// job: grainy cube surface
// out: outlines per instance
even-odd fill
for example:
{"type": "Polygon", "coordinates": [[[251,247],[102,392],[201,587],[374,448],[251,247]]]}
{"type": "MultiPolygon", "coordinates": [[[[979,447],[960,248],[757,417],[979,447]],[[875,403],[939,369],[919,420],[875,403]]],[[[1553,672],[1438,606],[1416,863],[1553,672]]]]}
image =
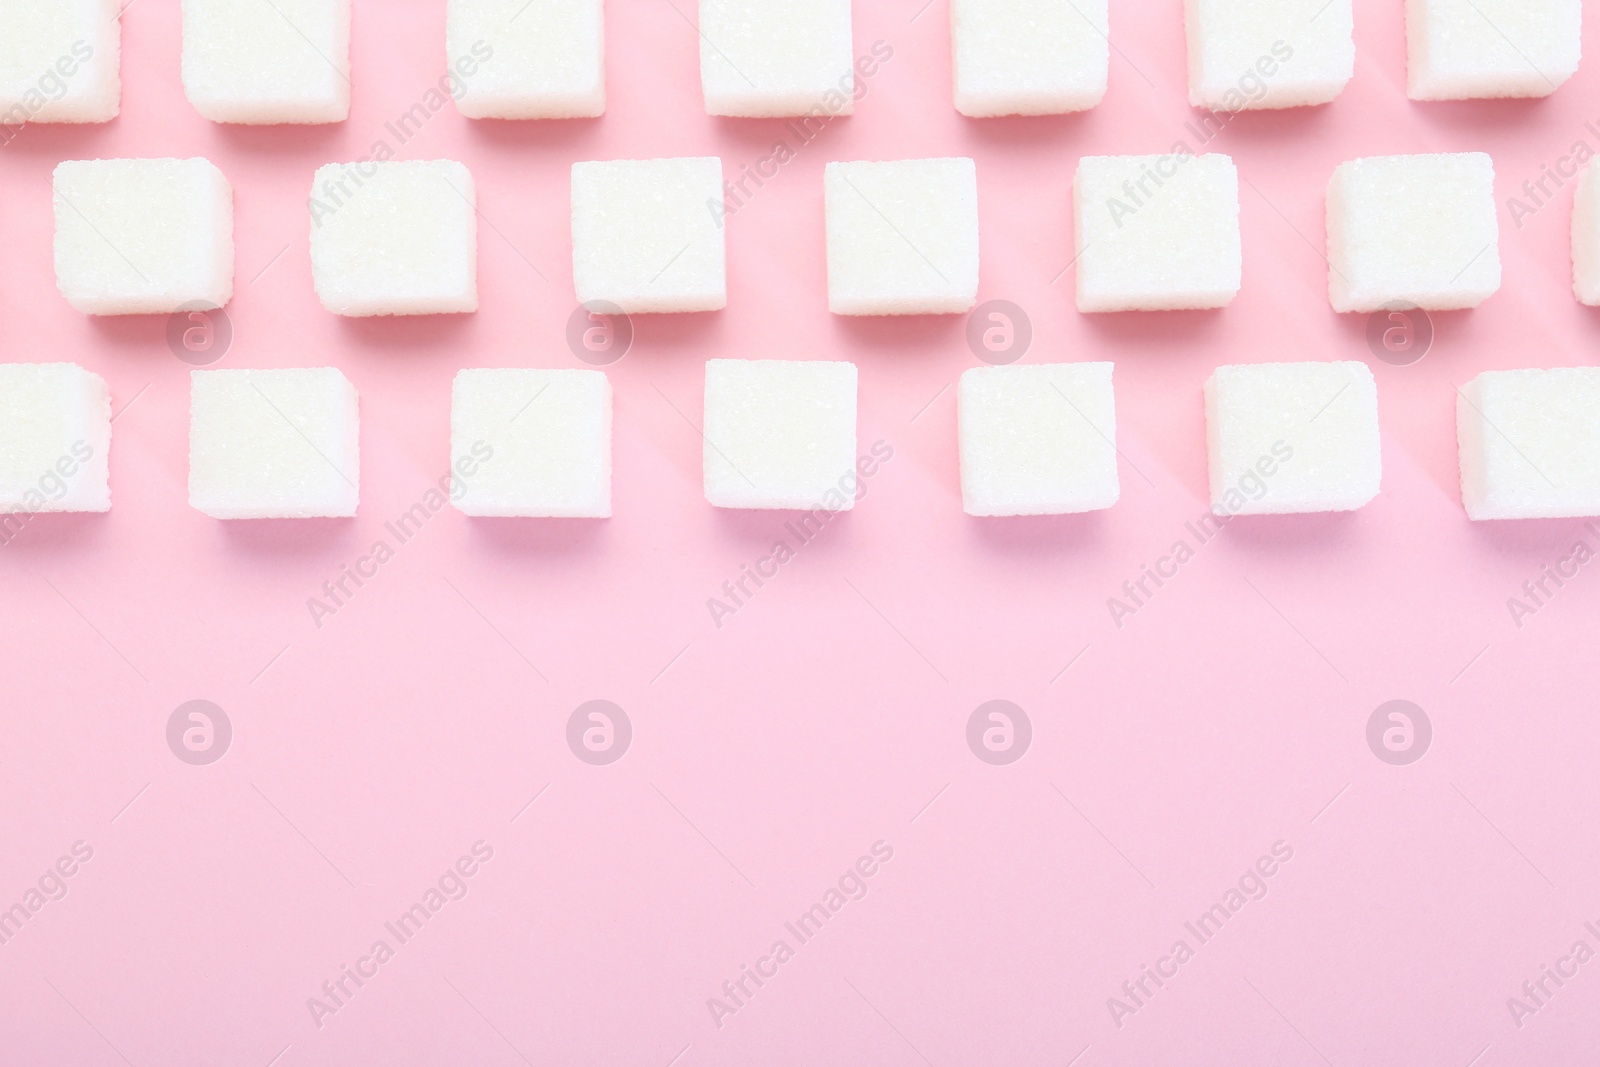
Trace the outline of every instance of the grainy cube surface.
{"type": "Polygon", "coordinates": [[[575,289],[579,303],[607,302],[627,313],[714,311],[727,305],[725,239],[720,216],[712,207],[723,203],[722,161],[714,156],[687,158],[574,163],[572,170],[572,232],[575,289]]]}
{"type": "Polygon", "coordinates": [[[457,109],[469,118],[529,119],[595,117],[606,110],[603,0],[448,0],[446,29],[447,61],[455,80],[457,109]]]}
{"type": "Polygon", "coordinates": [[[26,123],[92,123],[109,121],[118,115],[120,102],[120,39],[119,0],[0,0],[0,125],[20,126],[26,123]]]}
{"type": "Polygon", "coordinates": [[[218,519],[340,517],[354,516],[359,499],[359,463],[358,400],[354,386],[335,368],[263,370],[198,370],[191,372],[191,408],[189,494],[191,507],[218,519]]]}
{"type": "Polygon", "coordinates": [[[1579,301],[1589,306],[1600,306],[1600,173],[1596,169],[1596,164],[1591,162],[1580,174],[1575,194],[1572,222],[1572,247],[1574,292],[1579,301]]]}
{"type": "Polygon", "coordinates": [[[1320,104],[1332,101],[1352,78],[1355,58],[1352,0],[1185,0],[1189,74],[1189,102],[1194,106],[1229,113],[1245,110],[1270,109],[1320,104]]]}
{"type": "Polygon", "coordinates": [[[1581,0],[1406,0],[1406,15],[1408,94],[1412,99],[1425,100],[1547,96],[1575,73],[1580,61],[1581,0]]]}
{"type": "Polygon", "coordinates": [[[699,0],[699,21],[702,82],[707,112],[718,116],[759,117],[850,114],[853,109],[855,86],[850,0],[699,0]]]}
{"type": "Polygon", "coordinates": [[[459,372],[454,381],[451,415],[452,497],[458,510],[472,516],[605,517],[611,515],[612,391],[605,373],[596,370],[470,369],[459,372]]]}
{"type": "Polygon", "coordinates": [[[951,0],[954,93],[956,110],[970,117],[1055,114],[1085,110],[1099,104],[1107,90],[1109,60],[1108,0],[951,0]]]}
{"type": "Polygon", "coordinates": [[[95,315],[170,313],[186,306],[222,307],[232,298],[234,262],[232,190],[223,173],[205,159],[119,159],[63,162],[56,167],[53,178],[55,230],[54,257],[58,288],[75,309],[95,315]]]}
{"type": "Polygon", "coordinates": [[[713,359],[706,364],[704,431],[704,484],[707,500],[716,507],[735,508],[848,510],[854,506],[857,485],[856,456],[857,371],[854,363],[713,359]]]}
{"type": "Polygon", "coordinates": [[[340,122],[348,117],[351,87],[349,55],[351,0],[182,0],[182,79],[188,99],[201,115],[216,122],[247,124],[311,124],[340,122]]]}
{"type": "Polygon", "coordinates": [[[966,312],[975,307],[979,272],[979,231],[976,167],[969,157],[881,162],[833,162],[825,167],[825,200],[829,306],[835,314],[857,315],[945,314],[966,312]]]}
{"type": "Polygon", "coordinates": [[[1461,388],[1457,398],[1457,423],[1463,504],[1472,520],[1600,516],[1600,367],[1487,371],[1461,388]]]}
{"type": "Polygon", "coordinates": [[[1080,160],[1074,184],[1077,308],[1084,312],[1210,308],[1227,305],[1240,289],[1242,268],[1237,171],[1230,156],[1176,153],[1157,156],[1086,156],[1080,160]]]}
{"type": "Polygon", "coordinates": [[[110,393],[104,379],[72,363],[0,365],[0,544],[19,532],[29,514],[41,512],[105,512],[111,507],[108,460],[111,429],[110,393]]]}
{"type": "Polygon", "coordinates": [[[1211,503],[1213,512],[1222,515],[1349,511],[1362,507],[1376,497],[1382,477],[1376,386],[1372,373],[1364,363],[1349,361],[1219,366],[1205,385],[1211,503]]]}
{"type": "Polygon", "coordinates": [[[1110,508],[1119,499],[1115,415],[1111,362],[972,368],[962,375],[958,389],[958,420],[961,482],[965,512],[977,516],[1001,516],[1066,514],[1110,508]]]}
{"type": "Polygon", "coordinates": [[[475,186],[469,170],[459,162],[443,161],[393,161],[327,165],[317,170],[312,187],[310,248],[315,289],[325,309],[345,316],[409,315],[472,312],[478,308],[476,277],[477,231],[475,186]]]}
{"type": "Polygon", "coordinates": [[[1458,153],[1363,158],[1339,165],[1330,180],[1327,197],[1327,248],[1331,305],[1338,312],[1372,312],[1397,302],[1430,310],[1473,308],[1498,290],[1502,278],[1492,159],[1485,153],[1458,153]]]}

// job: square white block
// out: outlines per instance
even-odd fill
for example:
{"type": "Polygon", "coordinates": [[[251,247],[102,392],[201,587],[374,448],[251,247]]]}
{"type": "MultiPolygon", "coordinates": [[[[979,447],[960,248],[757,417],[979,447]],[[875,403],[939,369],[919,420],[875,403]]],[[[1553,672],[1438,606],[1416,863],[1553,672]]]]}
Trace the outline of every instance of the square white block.
{"type": "Polygon", "coordinates": [[[1492,158],[1483,153],[1458,153],[1363,158],[1341,164],[1331,177],[1327,194],[1327,248],[1331,305],[1337,312],[1373,312],[1391,304],[1407,304],[1427,310],[1449,310],[1476,307],[1500,288],[1501,273],[1492,158]]]}
{"type": "Polygon", "coordinates": [[[972,368],[963,374],[958,385],[958,421],[961,481],[965,513],[977,516],[1069,514],[1110,508],[1119,498],[1114,400],[1111,362],[1023,365],[972,368]]]}
{"type": "Polygon", "coordinates": [[[1600,174],[1592,161],[1580,174],[1575,194],[1572,224],[1572,247],[1574,291],[1578,301],[1591,306],[1600,306],[1600,174]]]}
{"type": "MultiPolygon", "coordinates": [[[[0,0],[0,125],[19,126],[28,123],[93,123],[109,121],[118,115],[120,100],[120,41],[119,0],[0,0]]],[[[11,139],[6,131],[0,129],[0,138],[11,139]]]]}
{"type": "Polygon", "coordinates": [[[1542,97],[1550,94],[1577,71],[1580,59],[1581,0],[1406,0],[1408,97],[1415,100],[1439,100],[1514,97],[1542,97]]]}
{"type": "Polygon", "coordinates": [[[1086,156],[1080,160],[1074,183],[1076,302],[1079,312],[1216,308],[1228,304],[1240,290],[1242,267],[1237,169],[1229,155],[1176,153],[1156,156],[1086,156]]]}
{"type": "Polygon", "coordinates": [[[357,391],[340,371],[332,368],[262,370],[192,370],[189,491],[191,507],[218,519],[337,517],[355,516],[359,497],[359,428],[357,391]]]}
{"type": "Polygon", "coordinates": [[[526,119],[596,117],[605,111],[604,21],[602,0],[448,0],[446,24],[447,59],[458,110],[469,118],[526,119]]]}
{"type": "Polygon", "coordinates": [[[836,315],[897,315],[963,313],[975,307],[979,272],[979,228],[976,169],[971,158],[944,158],[883,162],[833,162],[825,165],[825,202],[829,308],[836,315]]]}
{"type": "Polygon", "coordinates": [[[1352,0],[1185,0],[1190,105],[1227,113],[1323,104],[1335,99],[1352,77],[1355,57],[1352,0]]]}
{"type": "Polygon", "coordinates": [[[470,171],[460,162],[443,160],[363,162],[325,165],[317,170],[312,187],[310,252],[315,289],[325,309],[346,316],[412,315],[472,312],[478,308],[476,277],[477,229],[474,182],[470,171]]]}
{"type": "Polygon", "coordinates": [[[1376,388],[1372,372],[1363,362],[1345,361],[1220,366],[1205,384],[1211,510],[1221,515],[1352,511],[1375,498],[1381,482],[1381,457],[1376,388]]]}
{"type": "Polygon", "coordinates": [[[855,89],[850,0],[699,0],[701,73],[707,113],[720,116],[759,117],[850,114],[853,110],[855,89]]]}
{"type": "Polygon", "coordinates": [[[612,391],[605,373],[596,370],[470,369],[459,372],[454,380],[451,419],[452,500],[460,511],[471,516],[561,517],[597,518],[611,515],[612,391]]]}
{"type": "Polygon", "coordinates": [[[0,544],[19,533],[28,515],[40,512],[108,512],[111,505],[108,458],[111,432],[110,393],[103,378],[72,363],[48,364],[0,364],[0,544]]]}
{"type": "Polygon", "coordinates": [[[857,485],[856,445],[857,368],[850,362],[712,359],[706,363],[703,464],[705,495],[712,505],[725,508],[850,510],[854,505],[857,485]]]}
{"type": "Polygon", "coordinates": [[[1461,388],[1456,402],[1463,504],[1471,520],[1600,516],[1600,367],[1487,371],[1461,388]]]}
{"type": "Polygon", "coordinates": [[[203,117],[218,122],[245,124],[318,124],[344,121],[349,115],[351,85],[349,56],[351,0],[182,0],[182,79],[188,100],[203,117]]]}
{"type": "Polygon", "coordinates": [[[234,260],[232,190],[221,171],[204,158],[187,159],[121,159],[62,162],[53,175],[54,259],[58,288],[74,309],[96,315],[171,313],[185,307],[222,308],[232,297],[234,260]]]}
{"type": "Polygon", "coordinates": [[[951,0],[954,95],[956,111],[970,117],[1057,114],[1086,110],[1100,103],[1107,89],[1109,58],[1108,0],[951,0]]]}
{"type": "Polygon", "coordinates": [[[723,201],[722,161],[714,156],[685,158],[574,163],[572,170],[572,232],[575,287],[579,304],[609,303],[627,313],[715,311],[726,306],[725,239],[719,211],[723,201]]]}

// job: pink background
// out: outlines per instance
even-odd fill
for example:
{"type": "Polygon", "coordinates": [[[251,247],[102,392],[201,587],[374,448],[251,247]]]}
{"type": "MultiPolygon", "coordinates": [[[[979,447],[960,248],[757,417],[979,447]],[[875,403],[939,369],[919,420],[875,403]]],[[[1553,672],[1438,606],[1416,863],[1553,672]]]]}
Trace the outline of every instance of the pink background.
{"type": "Polygon", "coordinates": [[[638,318],[635,349],[616,366],[615,518],[604,522],[471,520],[447,509],[319,630],[305,604],[446,469],[450,379],[463,366],[577,366],[562,337],[572,307],[568,165],[585,159],[718,154],[730,173],[767,155],[782,124],[704,115],[690,0],[614,0],[608,13],[609,109],[601,121],[471,124],[447,107],[399,155],[465,161],[479,184],[481,311],[472,316],[349,322],[320,309],[308,273],[306,196],[315,166],[358,156],[443,73],[441,0],[356,0],[351,120],[329,128],[230,129],[200,119],[180,90],[177,0],[136,0],[124,16],[123,117],[103,127],[29,127],[0,152],[0,359],[78,361],[109,380],[116,409],[110,515],[38,517],[0,553],[5,709],[0,721],[0,908],[17,900],[80,839],[95,855],[0,953],[0,1064],[584,1064],[607,1065],[1490,1065],[1588,1062],[1600,1016],[1600,962],[1591,962],[1519,1029],[1505,1002],[1600,919],[1592,668],[1600,571],[1587,567],[1518,630],[1505,601],[1587,533],[1577,521],[1471,525],[1459,507],[1451,388],[1485,369],[1587,364],[1600,321],[1569,295],[1569,190],[1518,229],[1503,202],[1600,119],[1594,61],[1548,101],[1417,105],[1406,102],[1401,4],[1358,0],[1356,79],[1332,106],[1237,117],[1213,144],[1241,169],[1244,291],[1219,313],[1080,316],[1072,305],[1070,179],[1080,154],[1165,152],[1189,120],[1178,0],[1118,0],[1108,99],[1079,117],[970,121],[951,109],[946,0],[861,0],[854,15],[857,53],[881,38],[895,50],[852,117],[835,123],[729,222],[726,312],[638,318]],[[1207,501],[1201,383],[1222,362],[1370,358],[1362,318],[1328,310],[1322,191],[1335,164],[1362,154],[1489,150],[1497,166],[1506,283],[1479,311],[1438,316],[1434,352],[1411,368],[1375,363],[1384,433],[1384,492],[1359,514],[1236,521],[1119,631],[1104,602],[1168,548],[1207,501]],[[362,394],[362,511],[355,521],[220,523],[186,506],[188,375],[156,318],[96,320],[71,312],[52,284],[48,173],[62,158],[207,155],[234,183],[238,250],[230,367],[339,366],[362,394]],[[1123,498],[1110,512],[1047,520],[971,520],[960,511],[952,382],[975,362],[960,316],[852,321],[826,312],[821,195],[824,162],[960,154],[977,158],[983,231],[981,298],[1019,303],[1037,332],[1027,361],[1115,359],[1123,498]],[[700,496],[702,363],[710,356],[851,359],[861,367],[860,438],[895,448],[865,497],[717,630],[705,602],[780,537],[784,514],[715,512],[700,496]],[[1295,854],[1228,926],[1119,1029],[1106,1003],[1279,840],[1295,854]],[[480,839],[494,859],[320,1029],[306,1003],[480,839]],[[716,1026],[706,1005],[880,839],[894,858],[735,1015],[716,1026]],[[605,768],[579,762],[563,739],[568,715],[593,698],[615,700],[633,719],[633,750],[605,768]],[[1434,722],[1433,749],[1408,768],[1380,763],[1363,736],[1373,709],[1396,697],[1418,702],[1434,722]],[[236,734],[221,762],[192,768],[166,748],[167,716],[196,697],[224,707],[236,734]],[[974,707],[1012,699],[1033,719],[1032,750],[1006,768],[980,763],[964,740],[974,707]]]}

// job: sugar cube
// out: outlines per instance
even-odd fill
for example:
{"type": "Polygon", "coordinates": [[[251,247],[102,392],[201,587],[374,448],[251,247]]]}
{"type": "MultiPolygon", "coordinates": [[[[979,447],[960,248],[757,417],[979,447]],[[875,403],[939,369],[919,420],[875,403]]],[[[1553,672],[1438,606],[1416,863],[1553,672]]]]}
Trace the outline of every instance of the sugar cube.
{"type": "Polygon", "coordinates": [[[342,122],[348,117],[351,86],[349,57],[351,0],[182,0],[182,81],[189,101],[203,117],[218,122],[244,124],[314,124],[342,122]]]}
{"type": "Polygon", "coordinates": [[[233,296],[233,192],[222,172],[204,158],[187,159],[121,159],[61,162],[53,174],[54,256],[58,288],[74,309],[96,315],[172,313],[186,306],[223,307],[233,296]]]}
{"type": "Polygon", "coordinates": [[[1364,506],[1376,496],[1382,475],[1376,387],[1371,370],[1362,362],[1346,361],[1219,366],[1205,385],[1211,510],[1220,515],[1351,511],[1364,506]]]}
{"type": "Polygon", "coordinates": [[[1590,306],[1600,306],[1600,171],[1596,171],[1596,164],[1592,162],[1580,172],[1575,194],[1572,224],[1572,254],[1574,269],[1574,292],[1580,302],[1590,306]]]}
{"type": "Polygon", "coordinates": [[[0,544],[19,533],[31,514],[42,512],[105,512],[111,508],[108,457],[111,432],[111,405],[108,387],[101,377],[73,363],[0,364],[0,544]]]}
{"type": "Polygon", "coordinates": [[[1458,390],[1457,425],[1463,504],[1471,520],[1582,517],[1600,515],[1600,367],[1486,371],[1458,390]]]}
{"type": "Polygon", "coordinates": [[[336,368],[192,370],[189,491],[191,507],[218,519],[337,517],[355,516],[359,497],[358,397],[353,385],[336,368]]]}
{"type": "Polygon", "coordinates": [[[725,242],[720,211],[723,200],[722,163],[716,156],[687,158],[574,163],[572,170],[572,232],[575,287],[579,304],[606,302],[628,313],[709,311],[726,307],[725,242]]]}
{"type": "Polygon", "coordinates": [[[1100,103],[1107,89],[1109,58],[1108,0],[951,0],[954,91],[956,111],[969,117],[1058,114],[1086,110],[1100,103]]]}
{"type": "MultiPolygon", "coordinates": [[[[119,0],[0,0],[0,126],[21,126],[28,123],[96,123],[109,121],[118,115],[120,102],[120,41],[119,0]]],[[[11,133],[0,129],[0,145],[10,140],[11,133]]]]}
{"type": "Polygon", "coordinates": [[[1457,153],[1363,158],[1341,164],[1330,179],[1327,195],[1327,248],[1331,305],[1338,312],[1373,312],[1392,304],[1407,304],[1427,310],[1449,310],[1475,307],[1499,289],[1501,278],[1493,162],[1486,153],[1457,153]]]}
{"type": "Polygon", "coordinates": [[[1110,508],[1120,498],[1111,362],[996,366],[968,369],[960,378],[957,397],[961,482],[965,512],[973,516],[996,516],[1067,514],[1110,508]]]}
{"type": "Polygon", "coordinates": [[[474,180],[467,168],[459,162],[443,160],[363,162],[325,165],[316,172],[312,189],[310,250],[315,289],[325,309],[346,316],[414,315],[471,312],[478,308],[476,276],[477,231],[474,180]]]}
{"type": "Polygon", "coordinates": [[[725,508],[850,510],[857,492],[856,439],[857,368],[850,362],[712,359],[706,363],[703,461],[705,496],[712,505],[725,508]]]}
{"type": "Polygon", "coordinates": [[[1228,304],[1240,289],[1242,268],[1237,170],[1230,156],[1218,154],[1195,156],[1185,151],[1153,156],[1086,156],[1080,160],[1074,183],[1076,250],[1076,304],[1081,312],[1215,308],[1228,304]]]}
{"type": "Polygon", "coordinates": [[[1416,101],[1515,97],[1541,97],[1549,95],[1576,72],[1580,58],[1581,0],[1406,0],[1408,96],[1416,101]]]}
{"type": "Polygon", "coordinates": [[[979,226],[976,169],[971,158],[943,158],[880,162],[830,162],[825,167],[825,203],[829,306],[832,313],[846,315],[898,315],[963,313],[975,307],[979,272],[979,226]]]}
{"type": "Polygon", "coordinates": [[[1283,108],[1327,103],[1339,95],[1354,73],[1353,0],[1185,0],[1189,64],[1189,104],[1231,114],[1242,110],[1283,108]]]}
{"type": "Polygon", "coordinates": [[[813,115],[822,118],[853,112],[855,90],[850,0],[699,0],[702,84],[708,113],[716,116],[761,117],[813,115]]]}
{"type": "Polygon", "coordinates": [[[603,0],[448,0],[446,31],[447,58],[458,110],[469,118],[524,119],[596,117],[605,111],[604,25],[603,0]]]}
{"type": "Polygon", "coordinates": [[[459,372],[454,381],[451,415],[452,495],[458,509],[471,516],[606,517],[611,515],[612,391],[605,373],[596,370],[470,369],[459,372]]]}

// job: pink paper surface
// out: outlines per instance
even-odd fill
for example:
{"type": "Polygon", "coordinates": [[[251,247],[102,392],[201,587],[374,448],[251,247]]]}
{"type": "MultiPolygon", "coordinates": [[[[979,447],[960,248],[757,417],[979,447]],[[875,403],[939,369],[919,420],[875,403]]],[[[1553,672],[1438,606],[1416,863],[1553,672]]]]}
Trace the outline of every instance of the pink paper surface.
{"type": "Polygon", "coordinates": [[[385,129],[443,74],[440,0],[355,0],[352,118],[326,128],[227,128],[200,119],[181,93],[177,0],[136,0],[124,14],[123,115],[104,127],[29,126],[0,151],[0,359],[79,362],[109,380],[116,411],[109,515],[39,516],[0,551],[5,698],[0,727],[0,909],[21,901],[77,842],[93,854],[0,950],[0,1063],[24,1065],[932,1065],[1545,1065],[1590,1062],[1600,1013],[1600,961],[1585,962],[1516,1018],[1507,1003],[1600,927],[1593,667],[1600,564],[1586,564],[1518,627],[1506,602],[1595,532],[1578,521],[1470,524],[1459,505],[1453,388],[1486,369],[1589,364],[1600,321],[1570,296],[1569,185],[1518,226],[1504,202],[1579,143],[1600,148],[1595,62],[1546,101],[1407,103],[1401,4],[1356,0],[1357,75],[1332,106],[1234,117],[1211,143],[1241,170],[1244,290],[1221,312],[1080,316],[1072,305],[1070,182],[1078,156],[1195,148],[1177,0],[1117,0],[1108,98],[1076,117],[972,121],[952,110],[945,0],[861,0],[855,49],[893,48],[852,117],[836,121],[728,220],[729,305],[723,313],[637,317],[634,349],[615,366],[615,517],[607,521],[470,520],[446,508],[319,628],[307,607],[447,470],[450,379],[464,366],[572,367],[568,167],[577,160],[718,154],[731,177],[794,137],[781,123],[706,117],[689,0],[619,0],[608,9],[609,111],[596,122],[470,123],[448,106],[403,146],[385,129]],[[237,286],[226,367],[339,366],[362,395],[362,511],[351,521],[221,523],[186,505],[188,368],[168,351],[164,318],[90,319],[70,310],[52,283],[49,172],[64,158],[206,155],[236,190],[237,286]],[[975,360],[962,316],[850,320],[827,313],[820,179],[830,159],[976,158],[983,239],[981,295],[1024,307],[1036,333],[1026,361],[1115,360],[1123,500],[1103,514],[981,521],[961,513],[952,384],[975,360]],[[1434,351],[1408,368],[1372,359],[1362,318],[1330,312],[1322,257],[1324,185],[1338,162],[1364,155],[1470,150],[1495,157],[1505,286],[1478,311],[1437,315],[1434,351]],[[1358,514],[1236,520],[1118,628],[1105,603],[1172,548],[1207,505],[1202,383],[1219,363],[1369,359],[1379,380],[1384,491],[1358,514]],[[792,515],[714,511],[700,494],[702,365],[708,357],[849,359],[860,365],[860,442],[894,449],[865,494],[718,627],[706,602],[772,549],[792,515]],[[481,311],[471,316],[357,322],[323,312],[310,284],[306,198],[315,166],[362,157],[381,138],[403,158],[463,160],[479,186],[481,311]],[[1434,737],[1420,762],[1391,767],[1367,747],[1368,718],[1396,698],[1424,708],[1434,737]],[[567,746],[568,717],[595,698],[625,708],[634,736],[622,760],[593,767],[567,746]],[[200,698],[224,708],[234,735],[222,760],[191,767],[167,747],[173,709],[200,698]],[[1005,767],[980,762],[966,741],[973,709],[1000,698],[1026,710],[1032,747],[1005,767]],[[493,855],[404,943],[388,929],[475,847],[493,855]],[[1275,848],[1292,854],[1205,944],[1188,929],[1275,848]],[[892,856],[804,942],[789,929],[875,847],[892,856]],[[382,941],[393,954],[333,1000],[323,990],[382,941]],[[1172,978],[1123,992],[1182,939],[1193,952],[1172,978]]]}

